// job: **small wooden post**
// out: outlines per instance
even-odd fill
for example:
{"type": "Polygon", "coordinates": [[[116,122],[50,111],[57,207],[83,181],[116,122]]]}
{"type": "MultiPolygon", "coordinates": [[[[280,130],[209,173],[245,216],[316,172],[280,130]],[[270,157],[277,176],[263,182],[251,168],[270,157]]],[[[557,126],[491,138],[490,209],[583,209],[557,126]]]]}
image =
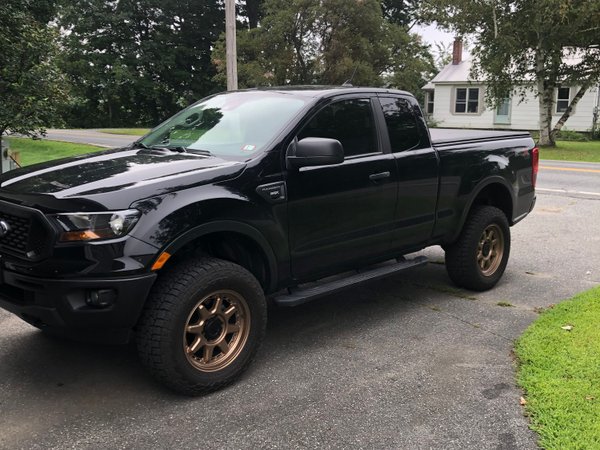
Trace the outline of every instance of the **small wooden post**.
{"type": "Polygon", "coordinates": [[[22,167],[21,160],[20,152],[9,152],[9,156],[11,159],[11,169],[22,167]]]}

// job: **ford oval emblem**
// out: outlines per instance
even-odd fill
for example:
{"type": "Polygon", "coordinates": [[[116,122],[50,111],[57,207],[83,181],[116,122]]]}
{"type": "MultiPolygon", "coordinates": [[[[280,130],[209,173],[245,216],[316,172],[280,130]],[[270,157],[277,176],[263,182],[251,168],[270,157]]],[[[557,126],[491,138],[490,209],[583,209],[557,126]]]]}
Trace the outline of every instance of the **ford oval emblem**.
{"type": "Polygon", "coordinates": [[[0,220],[0,238],[2,238],[7,235],[10,230],[10,226],[9,225],[6,221],[2,220],[0,220]]]}

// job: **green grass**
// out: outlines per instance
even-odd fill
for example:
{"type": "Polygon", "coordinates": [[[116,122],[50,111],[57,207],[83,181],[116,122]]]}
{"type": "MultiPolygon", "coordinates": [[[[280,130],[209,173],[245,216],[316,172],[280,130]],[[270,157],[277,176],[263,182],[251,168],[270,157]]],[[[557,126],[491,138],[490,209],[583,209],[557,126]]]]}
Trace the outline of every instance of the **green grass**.
{"type": "Polygon", "coordinates": [[[540,434],[540,446],[546,449],[600,449],[600,286],[574,297],[547,310],[530,326],[517,342],[515,350],[519,362],[518,383],[526,391],[526,409],[531,421],[531,428],[540,434]],[[564,330],[564,326],[573,326],[571,331],[564,330]]]}
{"type": "Polygon", "coordinates": [[[600,141],[575,142],[567,141],[557,141],[557,148],[540,148],[540,158],[542,159],[557,160],[591,162],[600,162],[600,141]]]}
{"type": "Polygon", "coordinates": [[[20,161],[22,166],[25,166],[55,159],[83,154],[105,149],[100,147],[83,144],[78,144],[46,140],[36,140],[24,138],[8,138],[11,152],[20,152],[20,161]]]}
{"type": "Polygon", "coordinates": [[[151,130],[147,128],[117,128],[115,129],[100,129],[97,131],[104,133],[110,134],[127,135],[141,136],[146,134],[151,130]]]}

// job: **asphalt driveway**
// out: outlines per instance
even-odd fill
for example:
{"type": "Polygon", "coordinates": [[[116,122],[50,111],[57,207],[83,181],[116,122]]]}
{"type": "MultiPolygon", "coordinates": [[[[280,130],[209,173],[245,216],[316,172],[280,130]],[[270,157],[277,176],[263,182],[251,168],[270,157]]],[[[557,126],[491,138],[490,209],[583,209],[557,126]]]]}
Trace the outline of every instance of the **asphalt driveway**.
{"type": "Polygon", "coordinates": [[[435,247],[424,252],[432,263],[411,273],[376,282],[299,307],[272,311],[266,340],[254,364],[241,381],[227,389],[202,398],[190,399],[171,394],[153,382],[138,364],[134,348],[87,345],[49,338],[0,310],[0,448],[168,448],[178,446],[186,448],[375,448],[512,449],[535,448],[535,435],[528,430],[514,382],[513,340],[538,316],[535,311],[600,283],[600,166],[591,166],[582,172],[543,168],[540,174],[538,204],[532,215],[514,228],[510,263],[503,279],[495,289],[481,294],[454,289],[446,275],[441,248],[435,247]],[[510,302],[513,307],[500,307],[497,302],[510,302]]]}
{"type": "Polygon", "coordinates": [[[69,142],[87,144],[113,148],[126,146],[138,139],[141,136],[122,135],[118,135],[106,133],[91,129],[76,129],[72,130],[66,129],[48,129],[46,133],[45,139],[69,142]]]}

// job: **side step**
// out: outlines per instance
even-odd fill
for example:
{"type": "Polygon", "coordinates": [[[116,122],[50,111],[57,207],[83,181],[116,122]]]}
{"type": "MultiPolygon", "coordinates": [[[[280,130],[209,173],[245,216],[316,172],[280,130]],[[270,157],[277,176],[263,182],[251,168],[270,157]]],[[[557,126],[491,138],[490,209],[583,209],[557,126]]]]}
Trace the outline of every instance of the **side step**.
{"type": "Polygon", "coordinates": [[[305,284],[295,288],[290,288],[287,293],[281,293],[273,297],[274,303],[279,306],[292,307],[308,302],[322,296],[334,293],[347,288],[352,287],[365,282],[375,280],[407,270],[427,264],[428,260],[425,256],[420,256],[410,260],[403,259],[397,262],[380,265],[358,272],[353,272],[345,276],[318,282],[305,284]]]}

